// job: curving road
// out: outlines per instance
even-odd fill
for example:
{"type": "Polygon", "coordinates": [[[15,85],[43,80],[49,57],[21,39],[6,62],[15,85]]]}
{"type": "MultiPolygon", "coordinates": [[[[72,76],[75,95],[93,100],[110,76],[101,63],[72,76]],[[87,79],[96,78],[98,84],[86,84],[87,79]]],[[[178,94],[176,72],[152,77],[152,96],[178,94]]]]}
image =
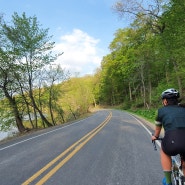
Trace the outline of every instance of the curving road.
{"type": "Polygon", "coordinates": [[[150,139],[150,128],[144,122],[125,112],[116,110],[103,110],[97,112],[90,117],[68,125],[51,128],[21,137],[5,143],[0,144],[0,185],[19,185],[34,184],[39,185],[43,184],[48,185],[160,185],[163,176],[160,162],[159,151],[155,152],[150,139]]]}

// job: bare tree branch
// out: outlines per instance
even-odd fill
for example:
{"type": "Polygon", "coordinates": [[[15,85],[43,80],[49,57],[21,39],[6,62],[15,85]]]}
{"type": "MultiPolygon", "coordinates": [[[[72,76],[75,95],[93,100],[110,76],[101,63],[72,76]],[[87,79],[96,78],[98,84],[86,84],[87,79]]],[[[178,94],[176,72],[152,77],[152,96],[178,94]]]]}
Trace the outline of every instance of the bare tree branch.
{"type": "Polygon", "coordinates": [[[154,32],[159,32],[159,33],[163,32],[164,28],[165,28],[165,24],[161,22],[158,25],[158,20],[162,19],[161,18],[161,14],[163,13],[164,4],[165,6],[167,4],[169,0],[126,0],[118,0],[112,7],[114,11],[118,14],[120,18],[126,18],[131,20],[135,20],[137,18],[144,18],[143,21],[144,19],[147,23],[147,24],[151,25],[151,28],[154,29],[154,32]]]}

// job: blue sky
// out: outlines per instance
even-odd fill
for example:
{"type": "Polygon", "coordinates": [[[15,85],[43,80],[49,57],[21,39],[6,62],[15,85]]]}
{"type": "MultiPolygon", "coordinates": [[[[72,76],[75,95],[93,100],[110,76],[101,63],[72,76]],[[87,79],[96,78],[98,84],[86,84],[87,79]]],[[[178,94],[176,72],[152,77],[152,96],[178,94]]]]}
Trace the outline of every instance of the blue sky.
{"type": "Polygon", "coordinates": [[[53,35],[52,41],[56,41],[56,46],[55,50],[58,52],[64,52],[64,54],[55,62],[60,64],[64,68],[70,71],[72,75],[78,73],[82,76],[86,74],[93,74],[96,68],[99,67],[103,56],[107,55],[109,52],[108,48],[110,43],[114,38],[114,34],[117,29],[126,27],[129,23],[124,22],[124,20],[119,19],[118,15],[113,12],[111,8],[116,0],[47,0],[0,0],[0,13],[4,13],[4,19],[8,21],[11,20],[11,17],[15,11],[20,15],[25,12],[27,16],[36,16],[43,29],[49,28],[49,35],[53,35]]]}

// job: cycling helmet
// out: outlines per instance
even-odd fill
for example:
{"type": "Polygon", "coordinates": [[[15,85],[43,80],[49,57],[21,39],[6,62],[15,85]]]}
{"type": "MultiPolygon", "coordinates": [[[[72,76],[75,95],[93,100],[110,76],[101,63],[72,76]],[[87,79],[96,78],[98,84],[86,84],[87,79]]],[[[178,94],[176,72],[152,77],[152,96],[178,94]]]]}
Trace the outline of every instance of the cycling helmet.
{"type": "Polygon", "coordinates": [[[169,88],[171,89],[168,89],[162,92],[161,97],[163,99],[176,99],[180,97],[180,95],[178,91],[173,88],[169,88]]]}

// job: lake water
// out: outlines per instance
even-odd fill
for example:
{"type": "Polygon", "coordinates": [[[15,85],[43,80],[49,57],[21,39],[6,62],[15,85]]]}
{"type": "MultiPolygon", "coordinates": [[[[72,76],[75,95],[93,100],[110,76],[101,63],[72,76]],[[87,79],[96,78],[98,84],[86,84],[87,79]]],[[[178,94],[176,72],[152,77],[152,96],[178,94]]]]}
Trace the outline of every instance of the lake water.
{"type": "Polygon", "coordinates": [[[4,132],[5,131],[0,131],[0,140],[2,140],[6,138],[11,136],[18,131],[16,128],[12,128],[10,131],[4,132]]]}
{"type": "Polygon", "coordinates": [[[0,140],[4,139],[4,138],[8,137],[8,133],[6,132],[0,132],[0,140]]]}

